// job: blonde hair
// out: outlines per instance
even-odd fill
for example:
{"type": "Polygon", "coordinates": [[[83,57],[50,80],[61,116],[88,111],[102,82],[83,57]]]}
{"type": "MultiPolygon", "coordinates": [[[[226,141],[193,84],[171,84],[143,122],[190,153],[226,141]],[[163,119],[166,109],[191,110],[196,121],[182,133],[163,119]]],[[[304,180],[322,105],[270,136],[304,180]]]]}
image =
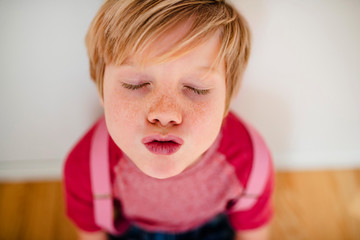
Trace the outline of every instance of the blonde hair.
{"type": "Polygon", "coordinates": [[[231,100],[237,92],[250,55],[251,39],[247,22],[236,10],[233,6],[223,0],[107,0],[100,8],[90,26],[86,36],[86,43],[90,64],[90,74],[97,86],[99,93],[103,98],[103,77],[106,64],[114,63],[118,65],[122,64],[129,55],[144,51],[160,35],[165,33],[181,22],[191,19],[191,26],[184,38],[180,39],[169,51],[160,56],[159,61],[169,60],[180,56],[207,40],[216,32],[220,30],[220,50],[216,62],[224,61],[226,72],[226,99],[225,108],[227,113],[231,100]]]}

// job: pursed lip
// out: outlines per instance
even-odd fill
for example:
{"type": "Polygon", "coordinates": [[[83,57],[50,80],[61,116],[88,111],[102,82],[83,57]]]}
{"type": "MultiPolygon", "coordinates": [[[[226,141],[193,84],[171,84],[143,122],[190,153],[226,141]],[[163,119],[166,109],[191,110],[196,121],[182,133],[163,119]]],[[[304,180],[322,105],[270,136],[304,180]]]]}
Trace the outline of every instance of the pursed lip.
{"type": "Polygon", "coordinates": [[[145,144],[156,141],[163,142],[169,142],[171,141],[181,145],[185,142],[180,138],[174,135],[168,135],[164,136],[160,135],[150,135],[152,136],[148,136],[142,139],[142,143],[145,144]]]}
{"type": "Polygon", "coordinates": [[[176,136],[172,135],[168,135],[164,136],[160,135],[152,135],[146,137],[142,139],[142,142],[149,151],[154,154],[161,155],[169,155],[173,154],[178,151],[184,142],[182,139],[176,136]]]}

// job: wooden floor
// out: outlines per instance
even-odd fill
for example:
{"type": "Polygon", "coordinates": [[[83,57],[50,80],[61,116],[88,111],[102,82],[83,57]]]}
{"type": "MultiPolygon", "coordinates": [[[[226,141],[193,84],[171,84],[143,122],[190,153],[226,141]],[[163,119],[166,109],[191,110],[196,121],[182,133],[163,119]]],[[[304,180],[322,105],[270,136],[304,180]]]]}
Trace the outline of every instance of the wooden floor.
{"type": "MultiPolygon", "coordinates": [[[[341,171],[317,171],[295,172],[277,172],[276,177],[276,187],[274,200],[276,212],[272,225],[271,239],[290,240],[325,240],[348,240],[360,239],[360,170],[343,170],[341,171]]],[[[0,240],[25,239],[37,240],[46,239],[62,239],[66,240],[77,239],[74,228],[64,215],[64,206],[62,196],[61,182],[25,182],[23,183],[0,183],[0,240]]]]}

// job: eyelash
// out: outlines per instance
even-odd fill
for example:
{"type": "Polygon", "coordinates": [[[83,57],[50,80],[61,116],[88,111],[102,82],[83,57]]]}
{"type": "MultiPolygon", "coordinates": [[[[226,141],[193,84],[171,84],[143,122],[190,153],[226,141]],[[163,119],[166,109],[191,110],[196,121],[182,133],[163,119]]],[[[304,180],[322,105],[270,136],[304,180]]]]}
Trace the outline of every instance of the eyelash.
{"type": "Polygon", "coordinates": [[[133,90],[137,90],[148,85],[150,85],[150,83],[145,83],[134,85],[126,83],[122,83],[122,86],[127,89],[133,90]]]}
{"type": "MultiPolygon", "coordinates": [[[[137,90],[142,88],[148,85],[150,85],[150,83],[145,83],[134,85],[126,83],[122,83],[122,86],[127,89],[132,90],[137,90]]],[[[205,95],[209,93],[211,91],[208,89],[199,89],[188,86],[186,86],[187,89],[195,93],[196,94],[201,95],[205,95]]]]}
{"type": "Polygon", "coordinates": [[[190,90],[199,95],[205,95],[209,93],[211,91],[208,89],[198,89],[191,87],[187,86],[186,88],[190,90]]]}

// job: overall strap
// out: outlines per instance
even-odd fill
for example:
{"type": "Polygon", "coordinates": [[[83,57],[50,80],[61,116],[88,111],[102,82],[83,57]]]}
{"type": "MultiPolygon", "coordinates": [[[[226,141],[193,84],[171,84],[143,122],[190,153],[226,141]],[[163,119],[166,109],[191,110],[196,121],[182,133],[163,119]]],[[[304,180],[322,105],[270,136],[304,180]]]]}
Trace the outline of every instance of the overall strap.
{"type": "Polygon", "coordinates": [[[256,203],[259,197],[263,192],[266,186],[269,177],[271,165],[271,157],[267,147],[264,141],[258,132],[250,125],[242,121],[248,132],[250,136],[252,142],[253,150],[253,164],[246,187],[243,192],[242,196],[238,202],[235,207],[237,211],[242,211],[251,209],[256,203]]]}
{"type": "Polygon", "coordinates": [[[119,233],[114,225],[114,214],[112,192],[110,175],[109,158],[109,153],[108,149],[109,143],[109,137],[104,116],[98,122],[92,140],[90,154],[90,168],[91,182],[93,194],[94,212],[95,222],[101,227],[108,232],[113,234],[117,234],[119,233]]]}

